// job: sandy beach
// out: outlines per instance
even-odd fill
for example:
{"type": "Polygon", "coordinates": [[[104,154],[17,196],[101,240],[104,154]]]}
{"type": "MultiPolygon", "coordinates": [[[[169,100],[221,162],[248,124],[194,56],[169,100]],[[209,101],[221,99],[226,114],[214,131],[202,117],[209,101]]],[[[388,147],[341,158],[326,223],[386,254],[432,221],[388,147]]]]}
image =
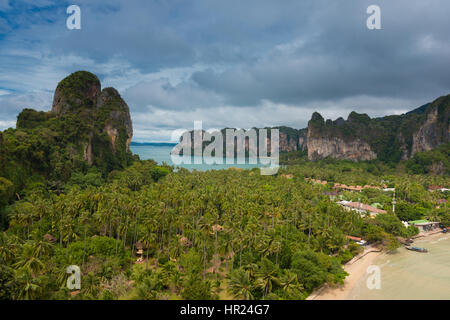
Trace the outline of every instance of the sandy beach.
{"type": "Polygon", "coordinates": [[[345,300],[351,291],[362,277],[366,274],[367,268],[372,264],[375,259],[385,253],[381,249],[374,247],[367,247],[364,252],[354,258],[344,266],[344,270],[350,274],[344,279],[344,285],[340,285],[336,287],[332,287],[328,285],[325,285],[314,291],[306,300],[345,300]]]}
{"type": "MultiPolygon", "coordinates": [[[[368,246],[365,251],[351,260],[344,266],[344,270],[349,273],[349,274],[344,281],[344,285],[340,285],[335,287],[332,287],[326,284],[314,291],[306,300],[345,300],[349,299],[349,294],[357,284],[365,275],[368,267],[380,256],[386,254],[386,251],[382,251],[378,248],[368,246]]],[[[435,230],[430,232],[421,234],[414,237],[414,240],[421,240],[434,241],[447,236],[440,231],[435,230]]]]}

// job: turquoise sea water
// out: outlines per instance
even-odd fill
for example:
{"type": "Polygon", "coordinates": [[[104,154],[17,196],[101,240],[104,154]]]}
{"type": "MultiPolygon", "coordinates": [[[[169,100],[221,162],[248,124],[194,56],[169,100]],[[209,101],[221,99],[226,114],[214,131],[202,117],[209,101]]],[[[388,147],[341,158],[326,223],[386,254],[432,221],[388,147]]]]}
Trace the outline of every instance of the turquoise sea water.
{"type": "Polygon", "coordinates": [[[382,299],[395,300],[405,299],[410,300],[429,300],[433,299],[446,300],[450,300],[450,235],[446,235],[432,236],[430,240],[415,240],[414,246],[427,248],[429,253],[420,253],[407,250],[403,248],[397,249],[396,253],[392,254],[385,254],[376,259],[373,264],[379,266],[381,271],[381,289],[375,289],[369,290],[366,285],[367,281],[367,275],[361,279],[349,295],[347,299],[374,300],[378,300],[382,299]]]}
{"type": "MultiPolygon", "coordinates": [[[[138,154],[141,160],[153,159],[159,164],[165,163],[170,165],[174,165],[172,161],[170,153],[174,146],[162,145],[141,145],[137,146],[132,144],[131,150],[134,154],[138,154]]],[[[200,164],[185,164],[175,165],[176,166],[183,167],[190,170],[196,170],[200,171],[215,170],[226,169],[231,167],[238,168],[248,169],[264,167],[261,163],[255,164],[217,164],[209,165],[204,162],[208,159],[212,160],[212,158],[205,157],[203,160],[199,157],[194,157],[192,161],[199,160],[203,162],[200,164]]],[[[179,156],[177,157],[181,159],[183,157],[179,156]]]]}

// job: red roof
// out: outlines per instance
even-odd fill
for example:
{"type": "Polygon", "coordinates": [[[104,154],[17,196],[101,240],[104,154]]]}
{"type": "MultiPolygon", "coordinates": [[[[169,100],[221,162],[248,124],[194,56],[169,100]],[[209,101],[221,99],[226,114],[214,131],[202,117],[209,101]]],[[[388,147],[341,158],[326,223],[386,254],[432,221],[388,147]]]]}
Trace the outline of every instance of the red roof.
{"type": "Polygon", "coordinates": [[[363,239],[361,238],[347,235],[346,238],[352,240],[356,241],[360,241],[363,239]]]}

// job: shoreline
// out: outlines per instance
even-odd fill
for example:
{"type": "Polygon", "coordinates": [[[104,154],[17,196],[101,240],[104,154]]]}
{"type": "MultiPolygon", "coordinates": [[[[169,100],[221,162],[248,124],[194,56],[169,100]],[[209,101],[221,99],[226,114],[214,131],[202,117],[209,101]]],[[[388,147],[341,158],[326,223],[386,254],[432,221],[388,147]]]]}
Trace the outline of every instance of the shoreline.
{"type": "Polygon", "coordinates": [[[349,294],[359,281],[366,273],[367,268],[372,264],[374,260],[385,253],[385,251],[377,247],[369,247],[364,250],[364,252],[356,256],[344,265],[344,269],[349,275],[344,280],[344,284],[333,287],[327,284],[325,284],[315,290],[308,296],[306,300],[346,300],[349,294]]]}
{"type": "MultiPolygon", "coordinates": [[[[356,256],[344,265],[344,270],[349,274],[345,279],[343,285],[338,285],[335,287],[330,286],[329,284],[325,284],[315,290],[308,296],[306,300],[348,300],[351,292],[365,275],[367,269],[376,259],[385,254],[388,251],[375,247],[369,247],[362,253],[356,256]]],[[[432,232],[417,235],[413,238],[414,242],[417,240],[424,240],[431,241],[436,239],[434,238],[440,238],[439,235],[447,235],[439,231],[432,231],[432,232]]]]}

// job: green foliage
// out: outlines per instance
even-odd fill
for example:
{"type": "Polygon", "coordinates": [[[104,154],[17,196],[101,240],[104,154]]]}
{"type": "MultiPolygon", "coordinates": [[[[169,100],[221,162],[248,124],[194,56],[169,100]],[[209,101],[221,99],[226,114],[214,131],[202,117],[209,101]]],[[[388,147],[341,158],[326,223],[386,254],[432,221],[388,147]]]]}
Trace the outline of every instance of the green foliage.
{"type": "MultiPolygon", "coordinates": [[[[419,210],[423,215],[445,223],[449,222],[447,204],[442,204],[440,209],[435,208],[438,199],[448,195],[428,192],[427,187],[433,184],[447,185],[448,176],[412,176],[398,173],[375,161],[370,173],[368,163],[325,161],[281,168],[278,176],[261,176],[257,170],[215,170],[204,172],[181,170],[171,173],[172,167],[159,166],[153,161],[137,161],[125,170],[111,172],[106,181],[100,180],[99,171],[92,169],[83,174],[75,174],[68,184],[49,183],[45,181],[28,184],[22,199],[10,207],[10,226],[0,242],[1,263],[8,267],[2,276],[8,284],[8,295],[14,298],[48,299],[71,298],[62,288],[67,278],[65,268],[71,264],[81,265],[83,289],[74,299],[212,299],[228,297],[254,299],[305,299],[312,290],[325,283],[334,284],[342,283],[346,275],[341,265],[360,252],[361,247],[346,239],[346,235],[358,236],[371,242],[377,242],[394,251],[398,246],[397,236],[409,237],[417,233],[417,228],[405,228],[397,215],[402,215],[402,206],[419,210]],[[312,184],[305,177],[350,184],[390,184],[397,189],[397,213],[380,214],[375,219],[363,218],[357,213],[345,211],[324,193],[331,185],[312,184]],[[145,243],[143,262],[136,264],[136,241],[145,243]],[[55,238],[55,244],[43,240],[47,233],[55,238]]],[[[378,202],[389,211],[392,205],[392,193],[379,190],[367,190],[359,193],[344,192],[339,196],[368,203],[378,202]]]]}
{"type": "Polygon", "coordinates": [[[183,286],[183,291],[182,289],[181,295],[184,299],[189,300],[213,300],[217,298],[211,291],[211,283],[202,279],[196,275],[190,275],[187,279],[183,286]]]}
{"type": "Polygon", "coordinates": [[[17,119],[16,128],[19,129],[32,129],[43,125],[51,116],[50,114],[42,111],[39,112],[33,109],[25,109],[18,115],[17,119]]]}
{"type": "Polygon", "coordinates": [[[126,185],[132,190],[137,191],[141,189],[145,185],[147,185],[153,182],[156,182],[171,172],[173,168],[164,166],[157,166],[153,160],[146,160],[144,161],[140,161],[135,163],[131,166],[126,169],[122,172],[113,172],[109,179],[117,180],[116,181],[121,184],[126,185]]]}
{"type": "Polygon", "coordinates": [[[398,236],[408,236],[406,233],[406,229],[400,220],[396,215],[392,214],[380,214],[376,216],[375,221],[379,227],[380,226],[386,233],[392,234],[398,236]]]}
{"type": "Polygon", "coordinates": [[[450,172],[450,142],[430,151],[416,153],[406,164],[408,171],[413,174],[422,174],[435,173],[440,174],[444,173],[448,175],[450,172]]]}
{"type": "MultiPolygon", "coordinates": [[[[117,263],[120,265],[126,262],[127,255],[121,242],[109,237],[103,236],[99,236],[97,237],[91,237],[86,239],[86,241],[82,240],[77,241],[70,244],[67,249],[59,248],[56,255],[57,259],[65,260],[66,256],[69,256],[70,261],[76,264],[80,264],[90,259],[90,255],[100,259],[113,258],[117,258],[117,263]]],[[[102,271],[105,275],[108,271],[108,265],[105,261],[102,266],[103,270],[102,271]]]]}
{"type": "Polygon", "coordinates": [[[4,206],[9,203],[9,202],[12,198],[14,194],[14,186],[12,182],[5,178],[1,177],[0,178],[0,207],[4,206]]]}
{"type": "Polygon", "coordinates": [[[91,168],[85,175],[81,172],[77,172],[72,174],[70,180],[69,178],[68,184],[69,186],[74,185],[81,187],[83,189],[87,188],[89,186],[99,187],[101,185],[105,182],[103,178],[102,177],[102,173],[97,170],[96,168],[91,168]]]}
{"type": "Polygon", "coordinates": [[[334,258],[328,256],[322,253],[317,253],[309,250],[307,251],[300,251],[295,253],[292,258],[292,269],[297,275],[304,288],[309,292],[311,291],[325,282],[338,283],[342,282],[346,275],[345,271],[342,270],[338,261],[334,258]]]}
{"type": "Polygon", "coordinates": [[[423,212],[422,211],[417,209],[417,206],[409,204],[408,202],[404,201],[399,201],[396,205],[396,214],[400,220],[404,221],[408,221],[419,220],[424,217],[423,216],[423,212]]]}
{"type": "Polygon", "coordinates": [[[101,300],[114,300],[114,295],[108,290],[104,290],[102,294],[101,300]]]}

